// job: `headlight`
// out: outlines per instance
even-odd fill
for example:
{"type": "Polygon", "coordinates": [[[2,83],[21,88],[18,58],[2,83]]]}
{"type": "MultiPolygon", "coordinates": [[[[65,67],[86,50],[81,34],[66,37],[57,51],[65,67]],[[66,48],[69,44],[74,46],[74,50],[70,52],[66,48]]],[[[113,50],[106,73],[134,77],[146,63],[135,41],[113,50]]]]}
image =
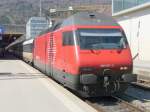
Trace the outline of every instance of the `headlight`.
{"type": "Polygon", "coordinates": [[[129,68],[125,66],[124,67],[120,67],[120,70],[127,70],[129,68]]]}

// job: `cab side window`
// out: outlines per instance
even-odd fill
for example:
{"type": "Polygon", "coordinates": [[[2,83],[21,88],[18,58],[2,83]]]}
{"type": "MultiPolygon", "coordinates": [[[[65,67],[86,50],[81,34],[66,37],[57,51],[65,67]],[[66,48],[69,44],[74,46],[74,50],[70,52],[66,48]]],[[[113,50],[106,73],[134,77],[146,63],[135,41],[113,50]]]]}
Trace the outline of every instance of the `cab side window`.
{"type": "Polygon", "coordinates": [[[63,46],[71,45],[75,45],[74,44],[73,32],[71,31],[66,31],[68,32],[63,32],[63,46]]]}

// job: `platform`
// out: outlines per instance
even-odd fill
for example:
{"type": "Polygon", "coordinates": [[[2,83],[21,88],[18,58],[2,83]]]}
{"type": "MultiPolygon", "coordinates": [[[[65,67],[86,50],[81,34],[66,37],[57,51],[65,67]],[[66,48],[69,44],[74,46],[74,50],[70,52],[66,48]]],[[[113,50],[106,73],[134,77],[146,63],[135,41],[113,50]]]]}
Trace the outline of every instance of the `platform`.
{"type": "Polygon", "coordinates": [[[0,58],[0,112],[97,112],[94,109],[84,102],[67,90],[37,70],[20,60],[10,57],[12,58],[6,58],[2,60],[0,58]]]}
{"type": "Polygon", "coordinates": [[[138,79],[141,79],[150,81],[150,62],[146,61],[134,61],[133,69],[133,73],[136,74],[138,74],[138,79]]]}

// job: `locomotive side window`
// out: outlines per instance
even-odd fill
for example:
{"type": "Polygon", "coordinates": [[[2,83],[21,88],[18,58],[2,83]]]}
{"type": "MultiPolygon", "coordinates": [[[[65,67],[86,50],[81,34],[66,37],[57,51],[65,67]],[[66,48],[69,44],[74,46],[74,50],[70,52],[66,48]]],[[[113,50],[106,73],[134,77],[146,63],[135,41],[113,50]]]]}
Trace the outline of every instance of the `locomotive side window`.
{"type": "Polygon", "coordinates": [[[70,45],[74,45],[74,43],[73,32],[71,31],[66,31],[68,32],[63,32],[63,46],[70,45]]]}

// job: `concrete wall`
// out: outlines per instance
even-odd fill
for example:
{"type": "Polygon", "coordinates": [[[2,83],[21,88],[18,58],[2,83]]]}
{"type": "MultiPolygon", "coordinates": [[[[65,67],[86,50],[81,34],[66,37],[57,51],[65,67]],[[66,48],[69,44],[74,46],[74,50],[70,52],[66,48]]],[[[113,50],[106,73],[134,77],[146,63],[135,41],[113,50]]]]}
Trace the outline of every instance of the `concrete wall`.
{"type": "Polygon", "coordinates": [[[145,61],[150,61],[150,7],[146,7],[139,10],[127,13],[120,15],[115,16],[115,17],[119,23],[124,29],[129,42],[131,49],[133,58],[137,53],[139,53],[138,58],[137,56],[136,60],[145,61]]]}

